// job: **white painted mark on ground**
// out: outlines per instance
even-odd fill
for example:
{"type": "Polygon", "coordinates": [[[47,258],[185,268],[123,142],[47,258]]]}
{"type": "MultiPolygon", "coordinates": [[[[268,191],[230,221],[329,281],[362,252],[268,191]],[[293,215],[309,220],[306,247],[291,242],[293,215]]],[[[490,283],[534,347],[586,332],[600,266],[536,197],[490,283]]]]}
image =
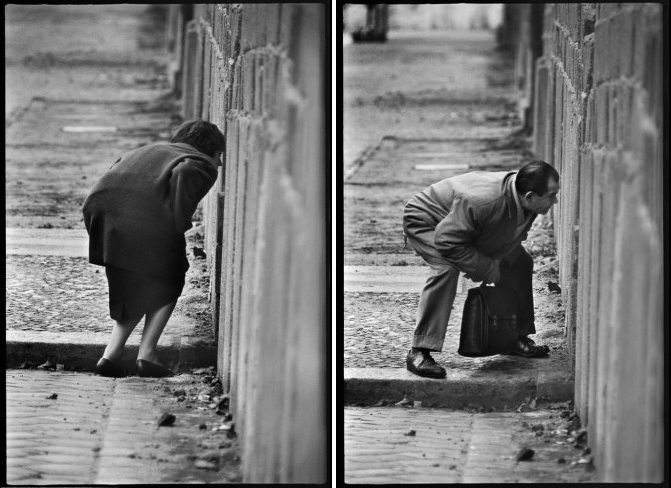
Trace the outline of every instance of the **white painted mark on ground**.
{"type": "Polygon", "coordinates": [[[463,164],[458,163],[454,164],[419,164],[414,166],[413,169],[420,171],[450,170],[463,170],[471,168],[469,164],[463,164]]]}
{"type": "Polygon", "coordinates": [[[6,255],[35,255],[81,257],[88,257],[88,235],[85,229],[78,230],[60,229],[40,229],[6,228],[6,255]]]}
{"type": "MultiPolygon", "coordinates": [[[[423,288],[430,273],[430,268],[426,266],[343,266],[343,287],[345,292],[372,292],[383,293],[387,292],[400,293],[419,293],[423,288]]],[[[474,284],[461,275],[459,279],[463,291],[474,284]]]]}
{"type": "Polygon", "coordinates": [[[63,132],[80,133],[105,132],[115,132],[118,130],[117,127],[111,126],[64,126],[62,129],[63,132]]]}

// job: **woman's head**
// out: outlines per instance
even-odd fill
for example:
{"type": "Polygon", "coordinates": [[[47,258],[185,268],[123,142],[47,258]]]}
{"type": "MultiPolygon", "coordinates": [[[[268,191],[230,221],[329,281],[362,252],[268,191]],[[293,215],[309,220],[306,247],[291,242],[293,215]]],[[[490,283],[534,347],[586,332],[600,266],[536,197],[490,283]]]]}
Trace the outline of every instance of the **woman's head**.
{"type": "Polygon", "coordinates": [[[216,154],[225,150],[225,137],[221,132],[216,125],[200,119],[184,122],[177,130],[175,134],[170,141],[172,143],[185,143],[191,145],[199,151],[211,157],[215,157],[216,154]]]}

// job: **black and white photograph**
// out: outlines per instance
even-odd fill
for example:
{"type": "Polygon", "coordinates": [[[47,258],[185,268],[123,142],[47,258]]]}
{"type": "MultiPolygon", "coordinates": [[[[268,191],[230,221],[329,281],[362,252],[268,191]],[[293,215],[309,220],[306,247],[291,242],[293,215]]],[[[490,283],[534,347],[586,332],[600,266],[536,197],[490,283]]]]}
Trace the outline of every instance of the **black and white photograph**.
{"type": "Polygon", "coordinates": [[[246,3],[238,4],[5,4],[6,444],[6,486],[287,483],[326,484],[331,476],[330,224],[331,152],[331,6],[323,3],[246,3]]]}
{"type": "Polygon", "coordinates": [[[342,307],[341,324],[343,396],[339,404],[343,435],[341,476],[346,484],[382,484],[667,482],[668,372],[665,290],[668,262],[664,244],[668,225],[668,129],[663,128],[668,100],[668,2],[660,3],[394,4],[344,4],[339,12],[342,112],[342,307]]]}

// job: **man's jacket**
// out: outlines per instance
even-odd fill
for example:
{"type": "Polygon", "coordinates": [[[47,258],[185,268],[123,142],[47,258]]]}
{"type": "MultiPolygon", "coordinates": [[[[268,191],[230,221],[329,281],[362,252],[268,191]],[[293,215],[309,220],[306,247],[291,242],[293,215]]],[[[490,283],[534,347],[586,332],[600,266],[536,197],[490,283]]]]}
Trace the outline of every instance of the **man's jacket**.
{"type": "Polygon", "coordinates": [[[190,145],[182,143],[160,143],[139,148],[125,154],[107,171],[95,185],[83,206],[84,222],[89,235],[89,262],[99,265],[110,265],[121,268],[169,278],[183,277],[188,267],[184,232],[192,226],[191,219],[199,201],[205,196],[216,180],[218,171],[216,162],[190,145]]]}
{"type": "Polygon", "coordinates": [[[475,281],[483,281],[491,272],[495,260],[500,260],[518,246],[525,238],[537,214],[532,214],[527,220],[516,202],[514,183],[516,172],[484,172],[476,171],[444,179],[430,186],[407,202],[404,213],[404,228],[421,225],[434,229],[434,246],[440,255],[475,281]]]}

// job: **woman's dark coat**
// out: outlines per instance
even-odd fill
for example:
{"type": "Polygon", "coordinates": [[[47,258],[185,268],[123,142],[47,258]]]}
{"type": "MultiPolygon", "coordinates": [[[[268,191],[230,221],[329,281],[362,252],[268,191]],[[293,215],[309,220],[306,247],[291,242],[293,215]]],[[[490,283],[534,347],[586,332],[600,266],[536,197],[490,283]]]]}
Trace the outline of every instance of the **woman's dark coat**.
{"type": "Polygon", "coordinates": [[[186,256],[186,245],[184,232],[192,226],[191,219],[199,201],[203,198],[216,181],[218,172],[216,162],[190,145],[182,143],[160,143],[139,148],[123,155],[102,177],[97,183],[83,205],[84,220],[89,236],[89,262],[105,266],[109,265],[169,279],[182,278],[189,266],[186,256]]]}

